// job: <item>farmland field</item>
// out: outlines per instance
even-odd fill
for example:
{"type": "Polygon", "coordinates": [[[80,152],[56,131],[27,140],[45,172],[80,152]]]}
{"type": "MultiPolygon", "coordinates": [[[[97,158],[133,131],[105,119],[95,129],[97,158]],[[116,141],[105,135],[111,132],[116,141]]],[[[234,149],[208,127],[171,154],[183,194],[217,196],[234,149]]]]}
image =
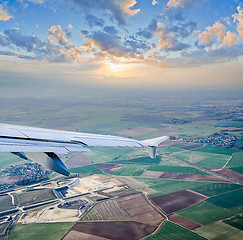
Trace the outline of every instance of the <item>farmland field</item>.
{"type": "Polygon", "coordinates": [[[223,208],[210,203],[210,202],[205,201],[201,203],[199,203],[199,204],[178,212],[176,213],[179,215],[204,225],[210,223],[223,219],[230,217],[236,213],[243,210],[238,208],[236,209],[225,209],[223,208]]]}
{"type": "Polygon", "coordinates": [[[210,145],[207,145],[207,146],[197,149],[191,151],[206,152],[218,154],[231,155],[236,152],[240,152],[239,151],[231,148],[222,148],[214,147],[210,145]]]}
{"type": "Polygon", "coordinates": [[[104,172],[100,170],[100,169],[93,165],[88,165],[86,166],[74,168],[71,168],[70,171],[72,173],[83,173],[98,174],[104,174],[104,172]]]}
{"type": "Polygon", "coordinates": [[[13,154],[9,153],[0,153],[0,169],[8,167],[13,163],[19,162],[23,160],[23,159],[20,158],[13,154]]]}
{"type": "Polygon", "coordinates": [[[163,165],[164,166],[158,165],[154,165],[156,166],[151,166],[147,168],[148,171],[152,171],[169,172],[176,172],[180,173],[195,174],[208,174],[204,172],[194,168],[190,167],[173,166],[169,166],[163,165]]]}
{"type": "Polygon", "coordinates": [[[207,200],[208,202],[220,207],[225,208],[229,208],[236,207],[242,205],[243,205],[243,189],[239,189],[241,190],[231,191],[233,192],[224,193],[224,194],[213,197],[207,200]]]}
{"type": "Polygon", "coordinates": [[[146,170],[148,166],[144,165],[134,164],[127,164],[129,165],[125,165],[119,169],[119,170],[114,173],[114,175],[129,176],[139,176],[146,170]]]}
{"type": "Polygon", "coordinates": [[[12,199],[9,195],[5,194],[1,195],[0,196],[0,212],[3,211],[14,208],[13,204],[12,203],[12,199]]]}
{"type": "Polygon", "coordinates": [[[233,157],[232,158],[228,164],[227,167],[230,168],[235,167],[239,167],[243,166],[243,152],[241,151],[242,152],[237,152],[233,153],[233,157]]]}
{"type": "Polygon", "coordinates": [[[152,201],[158,206],[167,214],[169,214],[194,205],[197,204],[207,198],[206,197],[200,194],[195,193],[189,190],[183,190],[181,191],[180,191],[155,197],[151,198],[152,201]]]}
{"type": "Polygon", "coordinates": [[[226,120],[222,120],[220,121],[216,121],[218,122],[214,125],[217,127],[234,127],[241,128],[243,127],[243,123],[242,122],[234,121],[226,120]]]}
{"type": "Polygon", "coordinates": [[[233,167],[229,169],[238,173],[243,174],[243,166],[241,167],[233,167]]]}
{"type": "Polygon", "coordinates": [[[168,221],[163,225],[162,226],[156,234],[146,237],[145,240],[154,240],[158,239],[169,240],[192,240],[205,240],[205,238],[182,227],[174,223],[168,221]]]}
{"type": "Polygon", "coordinates": [[[117,201],[118,200],[110,200],[100,203],[96,204],[81,220],[82,221],[87,221],[106,220],[115,220],[119,221],[124,220],[131,220],[131,219],[127,213],[120,207],[117,201]]]}
{"type": "Polygon", "coordinates": [[[243,238],[243,232],[222,222],[215,222],[194,230],[195,232],[208,239],[229,240],[238,240],[243,238]]]}
{"type": "Polygon", "coordinates": [[[111,161],[111,163],[122,164],[147,164],[145,165],[159,164],[161,160],[161,158],[162,157],[158,156],[154,159],[151,159],[151,158],[147,156],[147,153],[145,157],[141,157],[133,158],[123,159],[123,157],[116,158],[118,159],[116,160],[111,161]]]}
{"type": "Polygon", "coordinates": [[[229,219],[224,220],[223,222],[232,226],[239,229],[239,230],[243,230],[243,215],[241,212],[240,214],[236,214],[238,215],[232,217],[229,219]]]}
{"type": "Polygon", "coordinates": [[[149,186],[149,188],[153,189],[157,191],[156,193],[150,194],[147,196],[150,198],[157,196],[174,192],[187,189],[192,189],[207,184],[207,182],[196,182],[180,181],[172,180],[156,179],[140,178],[136,178],[136,180],[143,182],[149,186]]]}
{"type": "Polygon", "coordinates": [[[14,197],[15,204],[21,207],[45,201],[52,200],[56,198],[52,190],[50,189],[41,189],[39,190],[27,191],[19,194],[15,194],[13,195],[14,197]]]}
{"type": "Polygon", "coordinates": [[[44,224],[36,224],[18,225],[14,227],[10,235],[10,240],[16,240],[14,239],[23,240],[34,240],[32,239],[39,240],[44,240],[42,239],[51,240],[58,240],[72,227],[73,223],[48,223],[44,224]]]}
{"type": "Polygon", "coordinates": [[[154,231],[155,227],[147,224],[131,221],[101,221],[97,222],[77,222],[64,237],[63,240],[85,239],[89,240],[98,239],[96,240],[107,239],[114,239],[118,240],[131,239],[139,239],[146,236],[154,231]]]}
{"type": "Polygon", "coordinates": [[[242,188],[243,188],[243,186],[237,184],[225,183],[209,183],[211,184],[206,184],[202,186],[192,189],[192,190],[200,193],[207,196],[213,196],[221,194],[235,190],[242,188]]]}

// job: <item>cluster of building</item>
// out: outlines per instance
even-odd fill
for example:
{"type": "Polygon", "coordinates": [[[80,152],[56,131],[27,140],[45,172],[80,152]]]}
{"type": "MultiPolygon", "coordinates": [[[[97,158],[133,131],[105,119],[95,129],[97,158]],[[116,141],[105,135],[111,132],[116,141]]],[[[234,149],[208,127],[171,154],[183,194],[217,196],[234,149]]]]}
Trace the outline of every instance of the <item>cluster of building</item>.
{"type": "Polygon", "coordinates": [[[23,185],[41,181],[42,180],[47,179],[49,174],[49,171],[44,170],[39,164],[35,163],[25,163],[27,164],[16,165],[12,166],[1,171],[2,175],[9,176],[17,176],[16,181],[11,181],[11,183],[0,184],[0,191],[14,187],[16,185],[23,185]]]}
{"type": "Polygon", "coordinates": [[[243,150],[243,146],[233,144],[238,140],[242,140],[243,138],[243,137],[239,136],[232,136],[227,134],[229,133],[221,132],[219,133],[214,133],[210,135],[206,138],[199,137],[195,138],[183,139],[183,141],[188,142],[201,143],[205,143],[214,145],[218,147],[227,148],[231,148],[233,147],[240,150],[243,150]]]}

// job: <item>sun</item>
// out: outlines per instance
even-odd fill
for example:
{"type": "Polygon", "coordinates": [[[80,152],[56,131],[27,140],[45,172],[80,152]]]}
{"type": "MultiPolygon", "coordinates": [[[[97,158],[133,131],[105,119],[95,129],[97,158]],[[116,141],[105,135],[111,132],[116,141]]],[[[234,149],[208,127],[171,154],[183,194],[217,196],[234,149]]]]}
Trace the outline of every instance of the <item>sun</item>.
{"type": "Polygon", "coordinates": [[[124,69],[125,65],[123,64],[118,64],[112,63],[110,62],[109,64],[110,70],[115,72],[122,71],[124,69]]]}

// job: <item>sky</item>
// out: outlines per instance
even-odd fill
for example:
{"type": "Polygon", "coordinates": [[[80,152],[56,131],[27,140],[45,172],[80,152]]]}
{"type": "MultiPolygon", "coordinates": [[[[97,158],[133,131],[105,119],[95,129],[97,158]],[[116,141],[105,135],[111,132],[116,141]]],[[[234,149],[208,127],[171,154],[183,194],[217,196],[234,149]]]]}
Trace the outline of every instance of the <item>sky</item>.
{"type": "Polygon", "coordinates": [[[74,86],[77,91],[84,86],[94,86],[120,88],[131,88],[169,89],[208,88],[241,89],[243,85],[243,0],[8,0],[0,0],[0,87],[5,94],[12,89],[17,92],[27,90],[27,94],[37,89],[53,92],[62,90],[64,92],[67,86],[74,86]]]}

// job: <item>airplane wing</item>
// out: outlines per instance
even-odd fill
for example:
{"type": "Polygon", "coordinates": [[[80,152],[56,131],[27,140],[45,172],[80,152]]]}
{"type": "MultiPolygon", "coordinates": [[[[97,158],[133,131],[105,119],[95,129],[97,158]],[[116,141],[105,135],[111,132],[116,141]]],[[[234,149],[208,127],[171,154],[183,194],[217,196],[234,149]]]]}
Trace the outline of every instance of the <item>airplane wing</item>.
{"type": "Polygon", "coordinates": [[[133,139],[107,135],[91,134],[85,133],[64,131],[29,127],[6,124],[0,124],[0,152],[11,152],[22,158],[27,159],[29,158],[57,172],[67,176],[70,174],[64,163],[59,158],[56,154],[66,154],[70,152],[81,152],[90,151],[89,146],[101,146],[106,147],[110,146],[125,147],[145,147],[151,158],[156,158],[156,150],[159,144],[169,138],[165,136],[158,138],[141,141],[133,139]]]}

